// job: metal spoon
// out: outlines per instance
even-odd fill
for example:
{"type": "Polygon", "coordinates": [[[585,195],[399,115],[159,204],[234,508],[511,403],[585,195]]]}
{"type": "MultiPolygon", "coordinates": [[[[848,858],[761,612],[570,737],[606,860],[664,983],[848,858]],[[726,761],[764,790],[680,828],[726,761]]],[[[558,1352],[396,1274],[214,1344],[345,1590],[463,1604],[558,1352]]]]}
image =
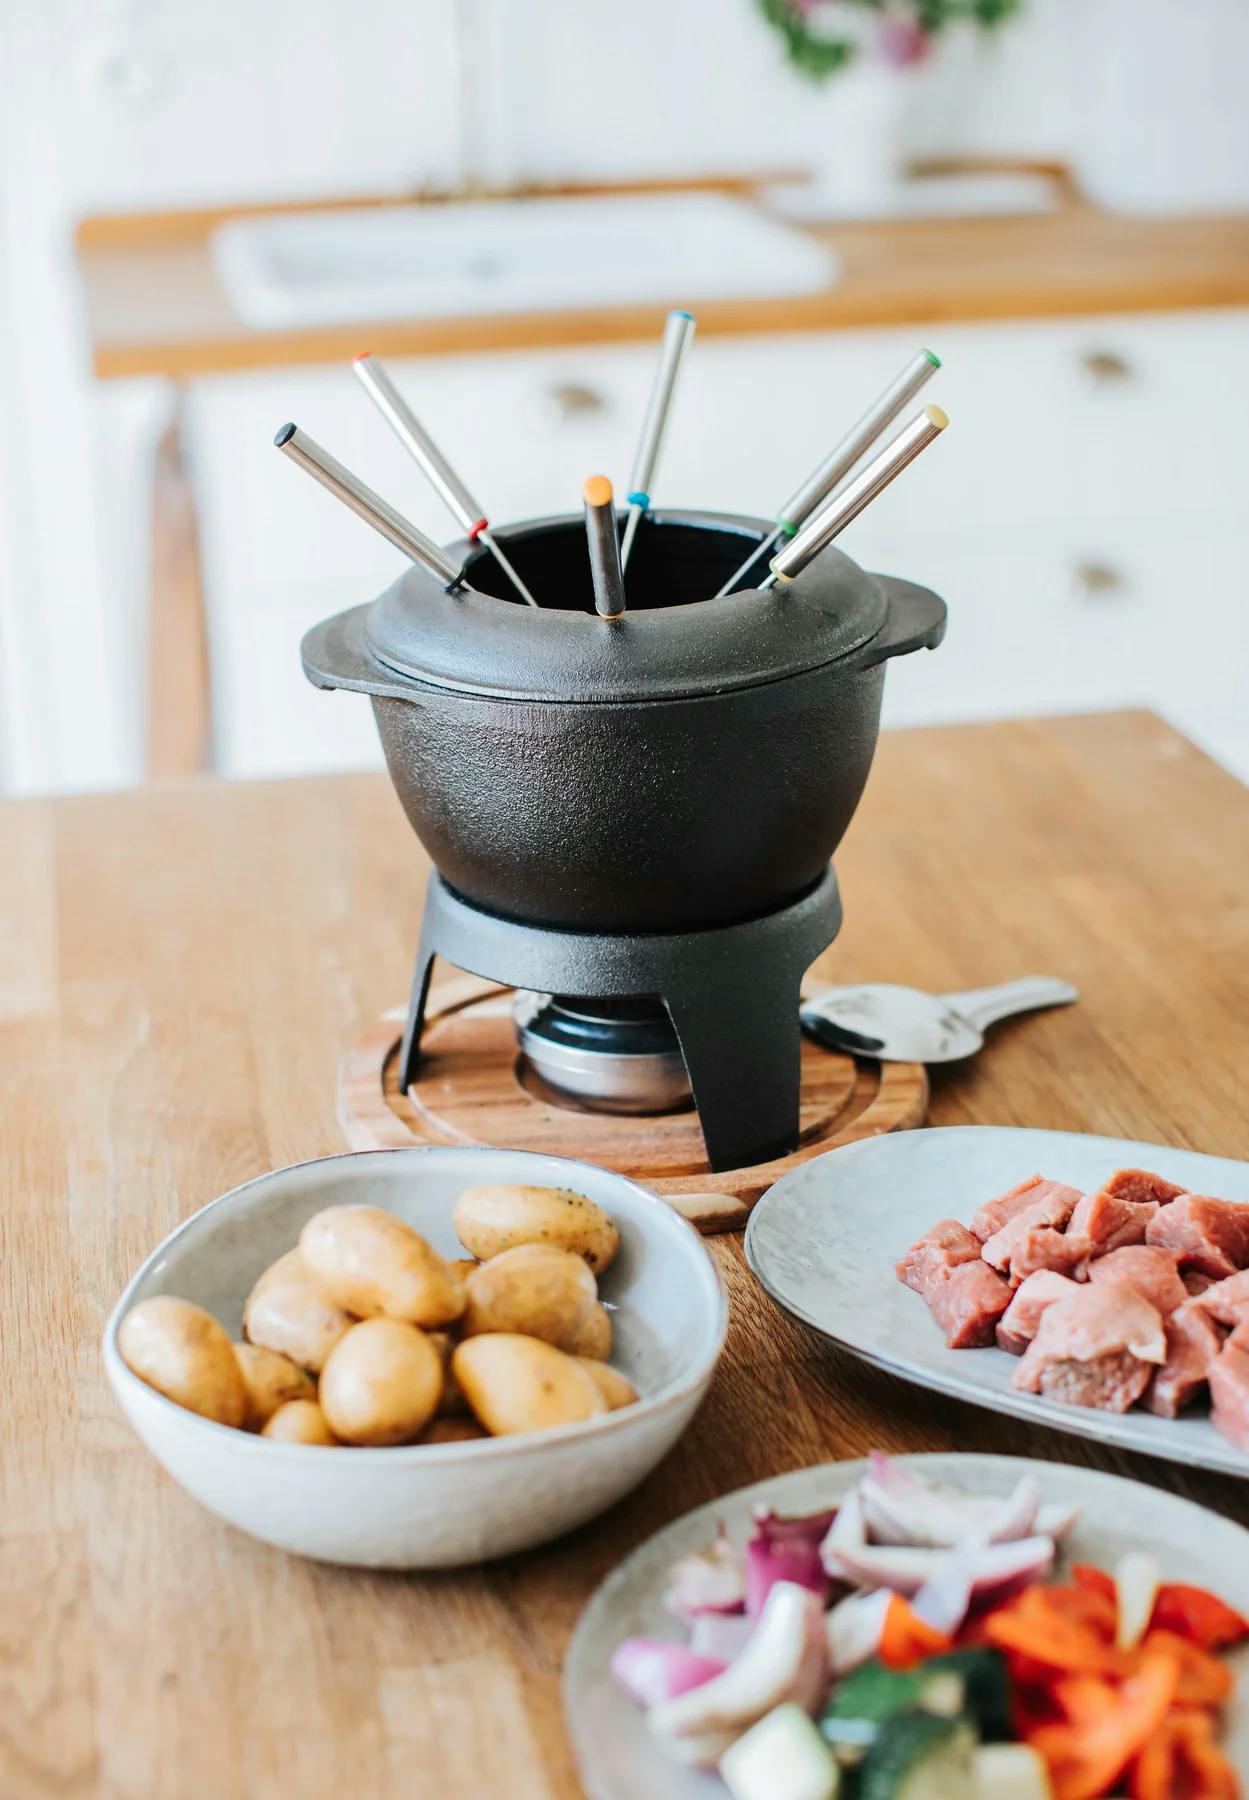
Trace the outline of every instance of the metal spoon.
{"type": "Polygon", "coordinates": [[[804,1030],[826,1047],[882,1060],[933,1063],[959,1059],[977,1053],[984,1043],[984,1029],[998,1021],[1029,1010],[1076,1002],[1079,993],[1072,985],[1052,977],[1031,976],[987,988],[939,995],[892,984],[870,984],[831,990],[803,1003],[799,1013],[804,1030]]]}

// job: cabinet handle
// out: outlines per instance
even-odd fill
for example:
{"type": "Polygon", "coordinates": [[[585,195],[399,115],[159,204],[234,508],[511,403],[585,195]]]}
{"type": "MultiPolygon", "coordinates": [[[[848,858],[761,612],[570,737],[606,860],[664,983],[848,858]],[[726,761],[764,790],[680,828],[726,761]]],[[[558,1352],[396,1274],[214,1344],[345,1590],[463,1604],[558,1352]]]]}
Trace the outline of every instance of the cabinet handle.
{"type": "Polygon", "coordinates": [[[1075,570],[1076,581],[1083,597],[1093,599],[1124,592],[1128,583],[1123,572],[1110,564],[1094,560],[1087,560],[1076,563],[1075,570]]]}
{"type": "Polygon", "coordinates": [[[1135,378],[1132,364],[1118,353],[1110,350],[1091,350],[1081,354],[1080,361],[1082,369],[1095,385],[1102,386],[1116,385],[1135,378]]]}
{"type": "Polygon", "coordinates": [[[566,421],[583,416],[601,414],[607,410],[607,402],[601,392],[587,385],[576,383],[553,383],[544,392],[543,398],[546,409],[559,421],[566,421]]]}

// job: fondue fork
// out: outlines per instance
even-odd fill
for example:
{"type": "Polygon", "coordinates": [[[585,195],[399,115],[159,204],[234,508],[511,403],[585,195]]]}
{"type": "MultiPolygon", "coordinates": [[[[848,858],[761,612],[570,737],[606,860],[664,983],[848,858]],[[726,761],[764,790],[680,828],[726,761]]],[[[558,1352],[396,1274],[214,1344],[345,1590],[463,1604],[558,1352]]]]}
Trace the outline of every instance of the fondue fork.
{"type": "Polygon", "coordinates": [[[525,603],[535,608],[538,604],[488,528],[488,518],[395,387],[387,372],[370,352],[355,357],[352,371],[472,542],[482,541],[525,603]]]}
{"type": "Polygon", "coordinates": [[[462,586],[462,571],[448,554],[351,473],[293,422],[285,424],[274,437],[274,445],[413,561],[426,568],[448,592],[462,586]]]}
{"type": "Polygon", "coordinates": [[[800,572],[910,464],[948,425],[948,417],[940,407],[928,405],[854,478],[832,496],[827,503],[770,561],[770,574],[759,586],[761,590],[792,582],[800,572]]]}
{"type": "Polygon", "coordinates": [[[621,555],[611,483],[603,475],[589,477],[583,487],[586,526],[596,610],[600,617],[609,621],[619,619],[625,611],[626,604],[621,555]]]}
{"type": "Polygon", "coordinates": [[[807,520],[842,481],[882,433],[941,366],[939,358],[928,349],[919,350],[832,451],[777,512],[775,529],[762,541],[715,595],[717,599],[739,589],[757,564],[771,555],[784,538],[794,538],[807,520]]]}
{"type": "Polygon", "coordinates": [[[621,552],[621,567],[626,569],[640,519],[651,506],[650,493],[680,365],[695,328],[695,319],[687,311],[675,310],[668,314],[661,346],[661,354],[630,477],[629,508],[621,552]]]}

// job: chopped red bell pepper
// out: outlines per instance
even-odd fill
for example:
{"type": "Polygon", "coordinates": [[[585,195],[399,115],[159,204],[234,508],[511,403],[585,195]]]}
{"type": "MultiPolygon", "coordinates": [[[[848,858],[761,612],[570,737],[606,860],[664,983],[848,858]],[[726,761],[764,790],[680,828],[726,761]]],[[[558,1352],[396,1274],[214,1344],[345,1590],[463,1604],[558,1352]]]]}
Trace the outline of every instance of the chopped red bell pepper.
{"type": "Polygon", "coordinates": [[[1235,1771],[1214,1740],[1213,1721],[1208,1713],[1172,1712],[1141,1751],[1130,1769],[1128,1791],[1133,1800],[1240,1800],[1241,1791],[1235,1771]]]}
{"type": "Polygon", "coordinates": [[[1125,1680],[1100,1719],[1041,1726],[1031,1733],[1028,1741],[1046,1762],[1055,1800],[1098,1800],[1112,1790],[1115,1782],[1137,1760],[1159,1731],[1172,1706],[1179,1677],[1178,1663],[1166,1649],[1158,1648],[1141,1655],[1138,1672],[1125,1680]]]}
{"type": "Polygon", "coordinates": [[[1249,1620],[1214,1594],[1202,1588],[1185,1584],[1171,1583],[1159,1587],[1151,1620],[1151,1626],[1171,1632],[1208,1650],[1223,1648],[1239,1643],[1249,1635],[1249,1620]]]}
{"type": "Polygon", "coordinates": [[[1033,1664],[1045,1665],[1057,1673],[1110,1676],[1122,1673],[1131,1665],[1100,1630],[1081,1617],[1073,1616],[1066,1597],[1056,1589],[1037,1586],[1027,1589],[1014,1600],[989,1615],[983,1626],[983,1640],[1024,1661],[1019,1673],[1024,1680],[1034,1673],[1033,1664]]]}
{"type": "Polygon", "coordinates": [[[928,1657],[948,1652],[953,1647],[953,1638],[931,1626],[917,1616],[902,1595],[892,1594],[886,1610],[878,1650],[880,1661],[887,1667],[899,1670],[909,1669],[928,1657]]]}
{"type": "Polygon", "coordinates": [[[1076,1585],[1102,1595],[1113,1603],[1117,1602],[1117,1595],[1114,1579],[1110,1574],[1092,1565],[1076,1564],[1071,1567],[1072,1578],[1076,1585]]]}
{"type": "Polygon", "coordinates": [[[1140,1653],[1147,1653],[1152,1649],[1163,1649],[1174,1657],[1179,1671],[1176,1698],[1177,1705],[1216,1709],[1226,1702],[1234,1688],[1234,1677],[1228,1666],[1208,1651],[1171,1632],[1151,1626],[1142,1642],[1140,1653]]]}

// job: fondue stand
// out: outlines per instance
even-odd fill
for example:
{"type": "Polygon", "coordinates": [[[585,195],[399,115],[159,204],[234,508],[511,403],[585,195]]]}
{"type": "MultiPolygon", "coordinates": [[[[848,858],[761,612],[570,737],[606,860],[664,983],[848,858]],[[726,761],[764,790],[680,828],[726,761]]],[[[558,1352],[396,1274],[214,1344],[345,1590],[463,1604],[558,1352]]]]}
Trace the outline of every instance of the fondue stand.
{"type": "MultiPolygon", "coordinates": [[[[398,1081],[405,1091],[415,1081],[434,957],[516,988],[582,999],[654,1000],[654,1012],[669,1017],[688,1076],[711,1172],[772,1160],[795,1149],[798,1137],[801,1038],[798,1013],[802,976],[840,928],[843,911],[832,865],[810,895],[765,917],[715,929],[668,934],[605,934],[542,929],[500,918],[464,902],[435,874],[430,880],[410,1004],[400,1051],[398,1081]]],[[[587,1077],[596,1055],[610,1062],[629,1055],[627,1027],[647,1020],[634,1015],[600,1049],[582,1048],[578,1067],[587,1077]]]]}

